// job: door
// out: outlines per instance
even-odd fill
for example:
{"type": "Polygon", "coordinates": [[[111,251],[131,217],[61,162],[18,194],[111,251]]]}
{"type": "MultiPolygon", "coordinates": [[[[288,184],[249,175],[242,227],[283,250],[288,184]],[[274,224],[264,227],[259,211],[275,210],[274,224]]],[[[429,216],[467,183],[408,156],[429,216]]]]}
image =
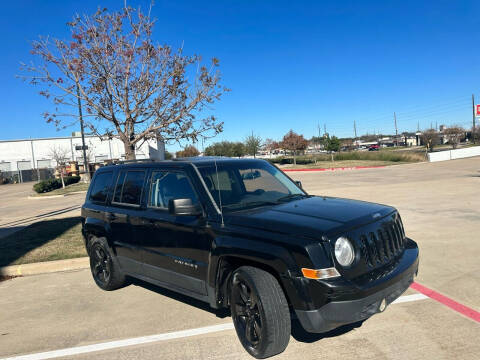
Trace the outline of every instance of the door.
{"type": "Polygon", "coordinates": [[[173,216],[168,211],[168,203],[170,199],[191,199],[194,204],[199,202],[197,194],[186,173],[180,170],[164,169],[162,170],[153,170],[148,181],[149,192],[147,202],[147,208],[144,214],[142,226],[138,228],[143,248],[143,269],[145,276],[155,280],[168,287],[201,295],[206,295],[205,283],[207,274],[208,255],[210,250],[210,243],[205,231],[205,221],[203,217],[191,216],[173,216]]]}
{"type": "Polygon", "coordinates": [[[114,249],[121,267],[126,272],[132,274],[141,274],[142,260],[141,247],[135,237],[135,233],[134,228],[138,225],[144,209],[142,209],[142,196],[146,175],[145,169],[135,169],[133,170],[121,170],[118,176],[111,205],[105,214],[106,220],[110,225],[114,249]]]}

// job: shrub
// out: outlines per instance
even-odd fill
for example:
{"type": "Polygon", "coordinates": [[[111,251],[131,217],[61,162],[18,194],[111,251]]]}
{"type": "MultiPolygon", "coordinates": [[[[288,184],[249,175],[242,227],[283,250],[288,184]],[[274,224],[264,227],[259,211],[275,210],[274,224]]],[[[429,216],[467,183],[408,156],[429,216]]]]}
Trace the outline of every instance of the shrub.
{"type": "Polygon", "coordinates": [[[38,193],[44,193],[49,192],[62,187],[62,184],[60,179],[47,179],[49,180],[45,180],[41,181],[33,186],[33,190],[38,193]]]}
{"type": "MultiPolygon", "coordinates": [[[[80,176],[66,176],[65,178],[64,176],[64,180],[65,186],[66,186],[77,183],[80,181],[80,176]]],[[[60,178],[60,182],[61,184],[61,180],[60,178]]]]}
{"type": "MultiPolygon", "coordinates": [[[[44,193],[52,191],[56,189],[62,188],[62,183],[61,179],[47,179],[49,180],[45,180],[41,181],[33,186],[33,190],[38,193],[44,193]]],[[[79,176],[65,176],[64,179],[65,186],[66,186],[77,183],[81,180],[79,176]]]]}

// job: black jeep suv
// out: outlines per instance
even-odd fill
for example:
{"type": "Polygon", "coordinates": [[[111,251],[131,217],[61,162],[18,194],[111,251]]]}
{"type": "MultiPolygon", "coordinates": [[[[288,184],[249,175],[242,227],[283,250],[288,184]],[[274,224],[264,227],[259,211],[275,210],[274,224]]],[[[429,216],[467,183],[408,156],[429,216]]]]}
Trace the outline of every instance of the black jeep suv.
{"type": "Polygon", "coordinates": [[[418,248],[415,242],[406,237],[400,216],[394,207],[346,199],[308,195],[302,188],[274,166],[265,161],[206,157],[171,161],[113,165],[100,168],[95,174],[82,209],[83,231],[94,280],[103,290],[113,290],[126,284],[126,276],[137,278],[207,302],[214,308],[230,308],[237,335],[245,349],[257,359],[281,353],[287,346],[291,330],[291,315],[296,316],[307,332],[325,332],[345,324],[361,321],[381,311],[408,288],[418,270],[418,248]]]}

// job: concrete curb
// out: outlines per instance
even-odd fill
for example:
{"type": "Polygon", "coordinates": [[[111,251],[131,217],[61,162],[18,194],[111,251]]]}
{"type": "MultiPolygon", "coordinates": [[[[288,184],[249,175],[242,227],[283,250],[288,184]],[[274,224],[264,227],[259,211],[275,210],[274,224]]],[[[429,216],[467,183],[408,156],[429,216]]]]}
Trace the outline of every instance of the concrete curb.
{"type": "Polygon", "coordinates": [[[57,195],[36,196],[28,196],[27,199],[31,200],[46,199],[59,198],[66,197],[71,195],[87,193],[87,191],[85,190],[83,191],[78,191],[65,194],[57,195]]]}
{"type": "Polygon", "coordinates": [[[25,276],[56,272],[76,270],[84,269],[89,268],[89,257],[81,257],[83,258],[78,258],[54,261],[43,262],[27,264],[7,266],[5,267],[0,267],[0,275],[9,276],[25,276]]]}

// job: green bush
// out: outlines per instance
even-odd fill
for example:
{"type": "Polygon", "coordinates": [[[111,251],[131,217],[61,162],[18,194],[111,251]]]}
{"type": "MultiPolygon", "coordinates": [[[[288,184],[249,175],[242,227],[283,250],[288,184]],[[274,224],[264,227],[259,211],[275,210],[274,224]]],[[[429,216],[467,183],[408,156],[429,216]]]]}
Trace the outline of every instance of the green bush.
{"type": "Polygon", "coordinates": [[[33,186],[33,190],[38,193],[44,193],[49,192],[62,187],[62,183],[60,179],[47,179],[49,180],[45,180],[41,181],[33,186]]]}
{"type": "MultiPolygon", "coordinates": [[[[282,156],[276,158],[268,159],[271,163],[276,164],[286,165],[287,164],[291,164],[295,163],[293,157],[286,157],[282,156]]],[[[302,156],[300,156],[296,158],[296,163],[299,164],[310,164],[315,162],[315,159],[312,157],[302,156]]]]}
{"type": "MultiPolygon", "coordinates": [[[[56,189],[62,188],[62,183],[61,179],[47,179],[49,180],[45,180],[41,181],[33,186],[33,190],[38,193],[44,193],[52,191],[56,189]]],[[[65,186],[66,186],[77,183],[81,180],[79,176],[65,176],[64,179],[65,186]]]]}
{"type": "MultiPolygon", "coordinates": [[[[80,181],[80,176],[66,176],[65,178],[64,176],[64,180],[65,186],[66,186],[77,183],[80,181]]],[[[60,181],[61,183],[61,180],[60,181]]]]}

